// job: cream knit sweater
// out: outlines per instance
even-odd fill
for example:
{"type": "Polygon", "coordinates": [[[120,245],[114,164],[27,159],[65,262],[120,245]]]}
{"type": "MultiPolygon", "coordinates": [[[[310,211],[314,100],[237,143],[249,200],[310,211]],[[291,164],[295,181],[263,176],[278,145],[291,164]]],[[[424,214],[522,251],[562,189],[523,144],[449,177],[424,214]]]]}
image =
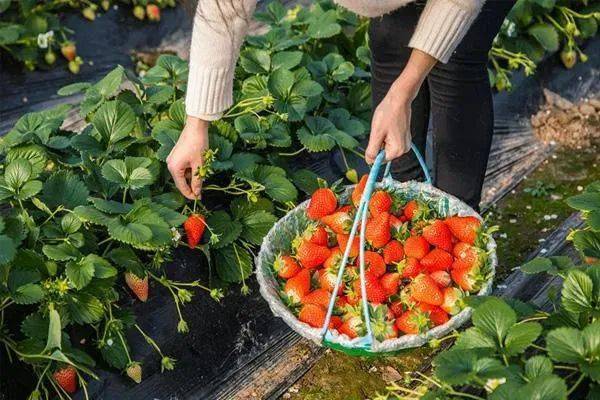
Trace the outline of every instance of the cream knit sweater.
{"type": "MultiPolygon", "coordinates": [[[[223,111],[233,104],[232,89],[234,70],[239,54],[239,50],[245,36],[256,5],[256,0],[199,0],[197,12],[195,18],[190,53],[190,66],[186,102],[186,114],[208,120],[220,119],[223,111]]],[[[484,0],[428,0],[408,46],[422,51],[445,63],[459,44],[482,7],[484,0]]],[[[334,0],[339,4],[360,15],[374,17],[386,14],[414,0],[334,0]]]]}

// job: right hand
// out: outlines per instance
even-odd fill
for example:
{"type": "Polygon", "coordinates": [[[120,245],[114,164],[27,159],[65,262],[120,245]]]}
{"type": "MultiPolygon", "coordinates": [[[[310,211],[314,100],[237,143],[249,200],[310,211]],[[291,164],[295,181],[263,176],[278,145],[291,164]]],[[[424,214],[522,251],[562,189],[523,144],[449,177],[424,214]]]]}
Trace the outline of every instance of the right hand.
{"type": "Polygon", "coordinates": [[[199,199],[201,193],[202,181],[197,172],[202,165],[204,151],[209,148],[208,131],[209,122],[200,119],[195,117],[188,116],[186,122],[185,126],[176,144],[169,155],[166,160],[168,169],[172,176],[176,186],[183,196],[191,200],[199,199]]]}

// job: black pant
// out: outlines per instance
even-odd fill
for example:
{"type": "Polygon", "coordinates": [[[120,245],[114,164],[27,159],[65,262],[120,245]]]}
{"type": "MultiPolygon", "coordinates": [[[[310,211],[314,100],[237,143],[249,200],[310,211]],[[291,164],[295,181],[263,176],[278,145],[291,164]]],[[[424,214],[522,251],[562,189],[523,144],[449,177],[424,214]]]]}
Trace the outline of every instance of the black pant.
{"type": "MultiPolygon", "coordinates": [[[[428,76],[412,105],[411,131],[414,143],[424,155],[430,112],[433,132],[433,151],[432,170],[436,187],[456,196],[477,209],[491,145],[493,130],[493,105],[487,70],[488,52],[504,18],[514,3],[506,0],[487,0],[481,12],[447,64],[437,63],[428,76]]],[[[382,101],[391,85],[405,67],[411,52],[407,45],[413,33],[424,4],[416,1],[391,13],[371,20],[369,33],[372,56],[372,95],[374,108],[382,101]]],[[[422,179],[422,172],[413,153],[409,152],[394,162],[392,171],[398,180],[422,179]]]]}

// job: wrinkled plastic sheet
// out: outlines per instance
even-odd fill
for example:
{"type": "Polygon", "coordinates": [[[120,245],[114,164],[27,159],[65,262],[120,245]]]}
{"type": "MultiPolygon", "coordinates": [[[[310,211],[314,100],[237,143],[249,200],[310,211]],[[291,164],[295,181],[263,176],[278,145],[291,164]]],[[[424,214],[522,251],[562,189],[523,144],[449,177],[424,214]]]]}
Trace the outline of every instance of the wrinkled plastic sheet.
{"type": "MultiPolygon", "coordinates": [[[[311,221],[306,218],[305,212],[309,199],[293,209],[275,224],[263,240],[260,251],[255,260],[256,268],[256,276],[259,283],[261,293],[267,302],[274,315],[284,320],[294,331],[320,345],[322,344],[321,329],[312,327],[298,320],[280,298],[280,287],[273,273],[272,265],[278,253],[282,251],[289,251],[289,245],[295,237],[306,229],[311,221]]],[[[430,204],[448,204],[447,215],[472,216],[482,219],[473,209],[455,197],[441,191],[433,186],[416,181],[400,182],[385,178],[377,187],[388,189],[406,195],[409,199],[418,198],[426,201],[430,204]]],[[[411,334],[381,342],[375,341],[371,350],[374,353],[380,353],[393,352],[408,348],[420,347],[432,339],[441,337],[458,328],[466,322],[470,317],[472,310],[467,307],[453,317],[445,324],[433,328],[426,333],[417,335],[411,334]]],[[[490,255],[490,276],[477,295],[486,295],[491,293],[493,278],[497,264],[496,247],[495,241],[491,237],[487,245],[487,250],[490,255]]],[[[351,348],[354,342],[345,335],[340,335],[333,331],[333,342],[347,348],[351,348]]],[[[342,203],[346,202],[351,193],[352,187],[348,187],[342,197],[342,203]]]]}

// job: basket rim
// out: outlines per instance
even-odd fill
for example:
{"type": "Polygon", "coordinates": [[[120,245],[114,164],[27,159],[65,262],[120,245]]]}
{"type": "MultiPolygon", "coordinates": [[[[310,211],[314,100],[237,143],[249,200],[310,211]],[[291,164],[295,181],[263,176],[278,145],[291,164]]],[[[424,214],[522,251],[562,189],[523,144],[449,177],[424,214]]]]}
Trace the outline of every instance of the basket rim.
{"type": "MultiPolygon", "coordinates": [[[[299,321],[283,303],[279,295],[279,291],[276,280],[271,269],[266,266],[266,271],[271,272],[267,275],[261,261],[267,258],[267,252],[271,252],[270,240],[277,232],[279,228],[287,222],[289,218],[303,211],[311,200],[307,199],[291,210],[274,225],[263,239],[259,253],[255,257],[255,270],[261,295],[267,302],[271,310],[276,317],[282,318],[289,327],[302,336],[320,345],[324,345],[321,334],[322,328],[314,328],[303,322],[299,321]]],[[[396,351],[407,348],[420,347],[432,339],[441,337],[462,325],[470,319],[472,312],[472,307],[465,307],[462,311],[452,317],[444,324],[433,328],[422,334],[407,334],[380,342],[375,340],[371,350],[364,354],[379,354],[396,351]]],[[[417,187],[417,194],[425,194],[432,198],[446,198],[451,208],[459,208],[457,215],[465,216],[472,215],[483,221],[482,217],[472,208],[454,196],[425,183],[414,181],[401,182],[390,179],[385,179],[376,185],[377,188],[390,188],[396,190],[400,189],[410,193],[417,187]]],[[[469,295],[474,296],[486,295],[491,292],[497,265],[496,242],[491,236],[486,246],[490,259],[490,277],[482,286],[479,292],[469,295]]],[[[344,335],[340,335],[335,331],[331,331],[333,338],[332,343],[353,351],[352,341],[344,335]]],[[[355,185],[346,185],[344,195],[348,195],[350,191],[355,185]]]]}

